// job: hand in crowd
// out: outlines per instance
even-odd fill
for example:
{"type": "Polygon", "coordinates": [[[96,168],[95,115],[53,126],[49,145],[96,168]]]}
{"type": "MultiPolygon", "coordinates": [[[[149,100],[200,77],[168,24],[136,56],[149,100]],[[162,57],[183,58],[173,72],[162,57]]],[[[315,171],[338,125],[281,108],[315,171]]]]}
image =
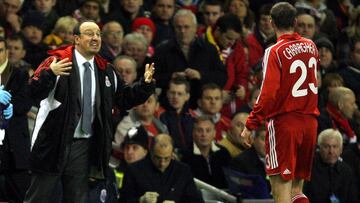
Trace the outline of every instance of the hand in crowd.
{"type": "Polygon", "coordinates": [[[13,113],[13,105],[10,103],[7,107],[7,108],[3,110],[3,114],[5,118],[6,119],[10,119],[12,117],[13,113]]]}
{"type": "Polygon", "coordinates": [[[242,101],[244,99],[246,95],[246,91],[244,86],[240,85],[239,84],[238,88],[235,93],[237,97],[241,99],[242,101]]]}
{"type": "Polygon", "coordinates": [[[4,90],[3,91],[4,87],[2,84],[0,87],[0,103],[4,105],[6,105],[10,103],[11,99],[11,95],[8,91],[4,90]]]}
{"type": "Polygon", "coordinates": [[[225,104],[229,103],[232,99],[232,96],[231,91],[227,90],[222,90],[223,99],[223,103],[225,104]]]}
{"type": "Polygon", "coordinates": [[[11,13],[7,15],[6,20],[12,27],[16,32],[19,32],[21,28],[20,18],[17,14],[11,13]]]}
{"type": "Polygon", "coordinates": [[[201,75],[199,71],[191,68],[186,68],[184,72],[187,78],[188,77],[190,79],[196,79],[200,80],[201,79],[201,75]]]}
{"type": "Polygon", "coordinates": [[[154,63],[150,63],[152,64],[146,64],[145,68],[144,79],[145,77],[145,82],[148,83],[152,82],[154,73],[155,71],[154,63]]]}
{"type": "Polygon", "coordinates": [[[252,133],[246,126],[241,134],[241,137],[244,139],[240,139],[240,141],[243,147],[248,148],[250,148],[252,145],[254,141],[252,136],[251,135],[252,133]]]}
{"type": "Polygon", "coordinates": [[[70,75],[70,71],[72,68],[72,62],[69,62],[69,59],[67,58],[61,60],[57,62],[57,60],[54,56],[54,59],[50,65],[50,67],[53,72],[56,76],[63,75],[70,75]]]}
{"type": "Polygon", "coordinates": [[[157,201],[157,199],[159,195],[157,192],[147,192],[142,196],[140,197],[140,201],[138,202],[143,203],[156,203],[157,201]]]}

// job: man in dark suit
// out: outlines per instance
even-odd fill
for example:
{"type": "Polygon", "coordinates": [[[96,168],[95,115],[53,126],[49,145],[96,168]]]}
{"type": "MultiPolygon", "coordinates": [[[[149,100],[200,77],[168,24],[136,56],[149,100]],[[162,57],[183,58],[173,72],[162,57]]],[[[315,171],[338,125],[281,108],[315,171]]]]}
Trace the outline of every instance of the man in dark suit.
{"type": "Polygon", "coordinates": [[[31,164],[32,174],[31,183],[26,195],[24,202],[49,203],[60,181],[62,185],[63,202],[73,202],[82,203],[86,202],[86,194],[89,178],[100,179],[106,178],[113,134],[111,118],[113,104],[122,109],[128,109],[145,101],[154,91],[155,86],[152,81],[154,70],[153,65],[147,65],[143,79],[132,87],[126,86],[117,77],[111,64],[97,55],[101,45],[101,36],[100,29],[95,22],[85,21],[74,28],[75,41],[74,46],[63,47],[49,52],[51,56],[44,61],[35,72],[30,84],[32,98],[33,97],[42,99],[32,138],[31,164]]]}

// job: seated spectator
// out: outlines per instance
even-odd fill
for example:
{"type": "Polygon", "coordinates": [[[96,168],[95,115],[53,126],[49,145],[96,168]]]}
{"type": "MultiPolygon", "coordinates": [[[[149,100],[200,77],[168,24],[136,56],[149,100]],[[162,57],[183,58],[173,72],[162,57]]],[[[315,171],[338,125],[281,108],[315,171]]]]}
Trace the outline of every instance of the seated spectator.
{"type": "Polygon", "coordinates": [[[147,132],[149,137],[154,137],[161,133],[168,133],[167,127],[158,119],[155,116],[155,112],[159,106],[156,95],[152,94],[145,103],[142,104],[135,107],[130,111],[128,116],[125,116],[117,126],[115,134],[115,139],[113,143],[113,149],[120,151],[120,146],[123,141],[127,131],[132,127],[141,125],[145,128],[147,132]]]}
{"type": "Polygon", "coordinates": [[[55,9],[56,0],[34,0],[33,3],[36,11],[43,13],[46,18],[46,20],[44,23],[43,32],[44,36],[50,34],[53,29],[55,24],[57,21],[59,17],[55,9]]]}
{"type": "Polygon", "coordinates": [[[20,32],[21,28],[21,23],[22,19],[18,13],[21,9],[24,1],[22,0],[4,0],[0,1],[0,23],[3,27],[5,32],[5,36],[9,36],[16,33],[20,32]]]}
{"type": "Polygon", "coordinates": [[[162,42],[170,39],[173,38],[174,34],[174,28],[173,28],[171,20],[175,12],[175,1],[177,0],[155,0],[154,5],[152,9],[151,20],[155,23],[156,29],[156,34],[153,40],[153,46],[155,47],[158,45],[162,42]]]}
{"type": "Polygon", "coordinates": [[[252,68],[256,66],[261,60],[264,54],[264,52],[268,45],[271,41],[275,34],[273,27],[271,25],[271,21],[270,10],[272,6],[272,4],[265,4],[260,7],[259,13],[258,22],[257,22],[253,32],[246,37],[246,41],[248,46],[249,52],[249,59],[248,65],[252,68]]]}
{"type": "Polygon", "coordinates": [[[317,40],[321,36],[323,36],[323,34],[317,32],[317,25],[316,20],[314,16],[305,12],[299,12],[296,19],[297,19],[297,22],[295,26],[295,31],[303,37],[310,39],[314,40],[313,41],[317,40]]]}
{"type": "Polygon", "coordinates": [[[319,91],[318,94],[318,107],[319,109],[323,109],[326,105],[328,103],[328,99],[329,93],[333,88],[339,87],[343,87],[344,85],[344,81],[342,77],[339,74],[335,73],[328,73],[320,80],[322,81],[320,87],[319,84],[319,79],[318,82],[319,91]]]}
{"type": "Polygon", "coordinates": [[[312,168],[312,176],[310,181],[304,183],[304,194],[308,197],[310,202],[340,202],[355,203],[360,201],[358,192],[358,187],[355,181],[356,179],[349,165],[342,161],[340,157],[343,147],[343,141],[341,133],[339,131],[332,129],[326,129],[319,134],[318,139],[319,152],[315,156],[312,168]]]}
{"type": "Polygon", "coordinates": [[[224,11],[223,4],[220,0],[207,0],[203,2],[202,8],[203,8],[201,12],[202,14],[203,19],[203,24],[198,26],[197,34],[200,36],[204,34],[208,28],[209,27],[214,27],[218,19],[219,18],[224,15],[224,11]]]}
{"type": "Polygon", "coordinates": [[[329,92],[328,101],[325,109],[321,109],[319,118],[318,119],[318,132],[322,131],[329,128],[333,128],[337,129],[343,134],[344,144],[352,143],[356,143],[356,135],[354,131],[356,128],[356,123],[354,123],[352,119],[355,111],[357,109],[355,97],[354,93],[348,88],[344,87],[335,87],[329,92]]]}
{"type": "Polygon", "coordinates": [[[100,28],[101,29],[103,25],[102,22],[101,16],[103,11],[102,10],[101,11],[102,7],[100,0],[83,0],[81,4],[79,9],[75,10],[73,14],[73,17],[77,19],[80,22],[87,20],[91,20],[97,23],[97,24],[100,28]]]}
{"type": "Polygon", "coordinates": [[[227,131],[230,129],[231,125],[231,120],[227,117],[221,114],[220,110],[221,110],[223,103],[222,91],[221,91],[220,87],[213,83],[208,83],[210,84],[205,84],[201,89],[201,96],[198,100],[198,106],[199,106],[196,110],[192,111],[192,115],[195,117],[203,116],[205,115],[210,117],[215,125],[216,133],[215,140],[218,141],[222,140],[225,136],[227,131]]]}
{"type": "Polygon", "coordinates": [[[182,159],[183,162],[188,164],[191,168],[195,178],[197,178],[209,184],[219,188],[227,188],[227,184],[224,176],[223,167],[227,167],[231,158],[229,153],[224,147],[220,146],[215,143],[215,126],[211,118],[204,116],[202,116],[197,118],[194,124],[193,133],[193,138],[194,142],[193,146],[193,150],[185,153],[182,159]]]}
{"type": "Polygon", "coordinates": [[[131,28],[133,32],[141,33],[145,38],[147,42],[148,46],[147,51],[147,56],[149,57],[153,57],[155,51],[153,46],[152,45],[152,41],[154,37],[156,34],[156,28],[153,22],[150,18],[143,17],[139,17],[139,18],[134,19],[132,26],[132,28],[131,28]]]}
{"type": "Polygon", "coordinates": [[[47,52],[49,48],[46,44],[42,42],[43,38],[43,31],[42,31],[45,20],[45,18],[43,14],[39,12],[35,11],[31,11],[26,14],[25,15],[23,19],[22,26],[22,33],[24,37],[25,41],[25,48],[27,52],[26,53],[24,60],[30,63],[32,68],[34,68],[38,67],[41,62],[47,57],[47,52]]]}
{"type": "Polygon", "coordinates": [[[131,32],[131,27],[133,20],[137,17],[141,17],[145,16],[144,12],[142,8],[144,1],[142,0],[131,0],[133,1],[125,0],[116,0],[121,3],[120,4],[120,9],[117,5],[116,9],[112,9],[108,15],[106,22],[107,21],[114,21],[119,22],[123,27],[125,35],[131,32]]]}
{"type": "Polygon", "coordinates": [[[266,156],[265,149],[266,130],[265,126],[263,126],[258,129],[255,133],[253,144],[252,148],[247,149],[237,156],[231,160],[230,164],[230,168],[234,168],[233,169],[245,174],[252,175],[258,175],[262,177],[267,183],[270,188],[270,184],[267,177],[265,169],[265,154],[266,156]]]}
{"type": "Polygon", "coordinates": [[[250,114],[241,112],[236,114],[235,114],[231,122],[231,126],[229,130],[227,131],[226,136],[226,137],[222,139],[218,144],[226,148],[230,154],[232,158],[236,157],[244,151],[244,147],[242,146],[241,139],[242,139],[241,134],[244,128],[246,121],[246,120],[249,115],[250,114]]]}
{"type": "Polygon", "coordinates": [[[120,197],[120,202],[124,203],[137,202],[141,203],[160,202],[164,203],[185,202],[203,203],[205,201],[202,198],[195,185],[191,171],[187,165],[172,159],[173,151],[173,144],[170,136],[165,134],[159,134],[155,139],[150,151],[151,158],[147,158],[128,166],[125,172],[124,182],[120,197]]]}
{"type": "Polygon", "coordinates": [[[104,25],[102,29],[103,36],[102,39],[102,44],[100,52],[99,51],[100,56],[101,56],[110,62],[113,62],[114,58],[119,55],[122,51],[122,47],[124,32],[122,26],[118,22],[114,21],[110,21],[105,24],[104,25]]]}
{"type": "Polygon", "coordinates": [[[330,40],[325,37],[321,37],[315,41],[315,43],[318,49],[319,53],[320,61],[320,65],[319,69],[320,71],[322,76],[324,76],[326,73],[333,72],[337,71],[338,67],[337,63],[334,58],[335,54],[335,48],[333,44],[330,40]]]}
{"type": "MultiPolygon", "coordinates": [[[[175,38],[159,45],[155,51],[154,61],[157,66],[157,72],[156,76],[157,86],[162,89],[163,94],[161,96],[165,97],[166,89],[169,83],[169,80],[173,77],[181,76],[188,78],[192,87],[198,86],[197,87],[210,82],[214,82],[222,87],[225,83],[227,79],[226,69],[219,58],[216,48],[202,39],[196,37],[197,20],[195,16],[191,11],[182,9],[177,12],[174,17],[175,38]]],[[[192,88],[190,95],[190,108],[196,108],[196,102],[199,97],[198,88],[192,88]]]]}
{"type": "Polygon", "coordinates": [[[56,23],[54,29],[53,29],[51,34],[48,35],[44,38],[43,42],[53,49],[63,45],[73,44],[74,42],[73,28],[76,26],[78,22],[75,18],[69,16],[65,16],[60,18],[56,21],[56,23]]]}
{"type": "MultiPolygon", "coordinates": [[[[357,139],[357,143],[350,144],[344,148],[343,152],[341,156],[343,158],[344,162],[348,164],[352,169],[354,173],[355,178],[358,185],[359,186],[360,182],[360,139],[357,139]]],[[[358,187],[358,189],[357,191],[360,196],[360,187],[358,187]]]]}
{"type": "Polygon", "coordinates": [[[142,34],[138,33],[130,33],[125,36],[123,42],[123,54],[127,56],[132,57],[137,63],[137,72],[139,77],[144,74],[145,69],[145,65],[149,60],[149,59],[146,54],[148,48],[148,44],[145,38],[142,34]]]}
{"type": "Polygon", "coordinates": [[[192,138],[192,134],[194,119],[190,113],[188,107],[188,103],[190,96],[190,84],[185,78],[179,77],[170,80],[169,87],[167,91],[167,101],[165,107],[166,110],[160,115],[160,120],[167,126],[170,135],[174,141],[175,152],[183,153],[182,152],[192,148],[193,142],[192,138]]]}
{"type": "Polygon", "coordinates": [[[26,54],[26,51],[24,45],[24,41],[21,35],[11,35],[13,36],[9,36],[6,41],[8,50],[8,58],[10,65],[14,66],[12,67],[20,68],[22,67],[26,69],[30,70],[31,66],[28,62],[24,61],[24,58],[26,54]]]}
{"type": "Polygon", "coordinates": [[[347,66],[342,68],[337,72],[345,79],[344,82],[345,86],[350,88],[355,94],[357,102],[357,105],[360,106],[360,53],[360,38],[355,38],[351,41],[350,48],[350,60],[347,66]]]}
{"type": "Polygon", "coordinates": [[[246,62],[246,58],[244,48],[239,40],[241,36],[242,32],[242,27],[241,23],[239,19],[236,15],[232,14],[226,14],[218,19],[214,27],[208,27],[205,36],[206,41],[212,44],[217,48],[218,54],[220,59],[226,67],[227,71],[228,79],[224,87],[223,96],[224,100],[225,108],[230,105],[236,106],[233,112],[230,112],[227,116],[231,117],[233,113],[235,113],[242,104],[246,103],[246,95],[248,80],[250,69],[246,62]]]}
{"type": "Polygon", "coordinates": [[[251,114],[249,113],[253,110],[253,106],[254,106],[257,99],[260,93],[260,89],[259,87],[255,87],[251,90],[250,95],[250,99],[248,103],[240,107],[239,112],[245,112],[251,114]]]}
{"type": "Polygon", "coordinates": [[[243,33],[244,37],[245,37],[252,32],[254,24],[254,16],[253,12],[249,7],[249,1],[247,0],[230,0],[228,1],[227,1],[225,6],[225,10],[227,13],[231,13],[237,15],[240,20],[242,24],[243,33]]]}
{"type": "Polygon", "coordinates": [[[136,81],[137,75],[137,64],[135,60],[131,57],[123,55],[119,56],[118,56],[113,60],[113,64],[116,72],[124,82],[126,85],[130,85],[134,82],[136,81]]]}

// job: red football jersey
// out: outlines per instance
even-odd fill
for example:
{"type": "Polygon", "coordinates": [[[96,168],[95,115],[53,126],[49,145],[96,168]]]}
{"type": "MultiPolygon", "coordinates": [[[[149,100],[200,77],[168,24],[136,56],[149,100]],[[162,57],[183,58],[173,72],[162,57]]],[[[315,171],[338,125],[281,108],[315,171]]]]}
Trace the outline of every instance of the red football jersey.
{"type": "Polygon", "coordinates": [[[279,37],[276,44],[266,49],[265,52],[262,65],[263,69],[263,79],[261,88],[261,92],[247,121],[246,125],[248,129],[252,130],[257,128],[264,119],[268,119],[280,114],[288,112],[296,112],[304,114],[320,115],[317,108],[318,98],[317,78],[316,77],[320,62],[316,46],[311,40],[301,37],[298,33],[293,34],[285,34],[279,37]]]}

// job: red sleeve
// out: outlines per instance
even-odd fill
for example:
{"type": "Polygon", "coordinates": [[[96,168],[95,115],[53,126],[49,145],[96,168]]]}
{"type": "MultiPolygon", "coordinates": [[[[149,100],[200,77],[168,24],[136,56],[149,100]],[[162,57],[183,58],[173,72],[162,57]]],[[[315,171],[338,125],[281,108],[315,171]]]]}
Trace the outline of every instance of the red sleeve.
{"type": "Polygon", "coordinates": [[[32,80],[38,80],[41,72],[44,70],[46,70],[50,69],[50,65],[54,59],[56,57],[52,56],[47,58],[46,58],[38,67],[34,73],[33,78],[32,76],[32,80]]]}
{"type": "Polygon", "coordinates": [[[262,64],[263,68],[263,75],[264,75],[260,94],[254,106],[253,110],[248,118],[246,123],[246,127],[251,130],[258,128],[263,120],[265,119],[276,102],[276,98],[277,92],[280,86],[280,81],[281,75],[280,64],[276,56],[275,52],[270,48],[266,50],[262,64]]]}

